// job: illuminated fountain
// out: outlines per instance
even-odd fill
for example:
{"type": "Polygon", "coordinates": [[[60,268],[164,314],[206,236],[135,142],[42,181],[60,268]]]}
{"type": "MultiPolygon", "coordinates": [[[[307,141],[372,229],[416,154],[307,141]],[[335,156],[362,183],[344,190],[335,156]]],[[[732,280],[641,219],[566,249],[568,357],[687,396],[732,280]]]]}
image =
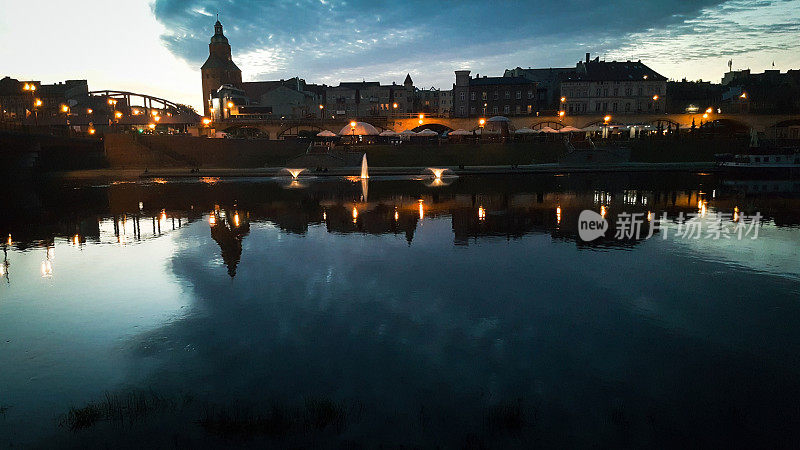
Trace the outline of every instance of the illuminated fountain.
{"type": "Polygon", "coordinates": [[[360,177],[363,181],[363,179],[367,179],[369,178],[368,173],[368,167],[366,153],[364,153],[362,158],[361,167],[360,177]]]}
{"type": "Polygon", "coordinates": [[[446,168],[427,168],[433,175],[434,179],[440,180],[445,171],[450,170],[446,168]]]}
{"type": "Polygon", "coordinates": [[[292,177],[293,180],[297,180],[299,176],[302,172],[306,170],[305,168],[284,168],[283,170],[287,171],[292,177]]]}
{"type": "Polygon", "coordinates": [[[446,174],[451,169],[443,168],[427,168],[426,170],[430,171],[432,175],[432,182],[427,186],[432,187],[448,186],[452,181],[452,179],[456,178],[457,176],[453,174],[446,174]],[[447,182],[446,179],[451,179],[447,182]]]}

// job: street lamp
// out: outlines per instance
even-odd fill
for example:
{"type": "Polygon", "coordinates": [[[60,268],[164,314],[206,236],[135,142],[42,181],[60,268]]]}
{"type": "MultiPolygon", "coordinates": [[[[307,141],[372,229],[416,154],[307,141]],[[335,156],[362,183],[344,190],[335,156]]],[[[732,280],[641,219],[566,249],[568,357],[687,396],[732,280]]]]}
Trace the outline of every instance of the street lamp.
{"type": "Polygon", "coordinates": [[[559,118],[563,118],[565,116],[566,112],[564,110],[560,110],[562,111],[559,111],[558,116],[559,114],[559,118]]]}
{"type": "Polygon", "coordinates": [[[606,115],[604,118],[604,123],[608,124],[611,120],[613,118],[609,115],[606,115]]]}
{"type": "Polygon", "coordinates": [[[659,97],[658,95],[654,95],[653,98],[654,101],[658,101],[659,97]]]}
{"type": "Polygon", "coordinates": [[[356,125],[357,125],[356,121],[351,121],[349,125],[350,125],[352,134],[352,140],[354,144],[355,142],[355,133],[356,125]]]}
{"type": "Polygon", "coordinates": [[[567,97],[561,97],[560,101],[562,102],[560,103],[565,103],[567,99],[565,98],[567,97]]]}

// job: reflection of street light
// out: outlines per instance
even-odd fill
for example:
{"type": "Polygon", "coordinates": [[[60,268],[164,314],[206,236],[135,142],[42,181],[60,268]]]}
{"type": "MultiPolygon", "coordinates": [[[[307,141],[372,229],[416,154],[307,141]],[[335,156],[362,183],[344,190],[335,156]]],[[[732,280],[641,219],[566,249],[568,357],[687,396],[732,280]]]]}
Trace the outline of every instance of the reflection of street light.
{"type": "Polygon", "coordinates": [[[710,114],[713,113],[713,110],[710,106],[705,112],[706,114],[710,114]]]}
{"type": "Polygon", "coordinates": [[[561,97],[560,101],[562,102],[560,103],[565,103],[567,99],[565,98],[567,97],[561,97]]]}
{"type": "Polygon", "coordinates": [[[565,116],[566,112],[564,110],[560,110],[558,114],[560,118],[563,118],[565,116]]]}

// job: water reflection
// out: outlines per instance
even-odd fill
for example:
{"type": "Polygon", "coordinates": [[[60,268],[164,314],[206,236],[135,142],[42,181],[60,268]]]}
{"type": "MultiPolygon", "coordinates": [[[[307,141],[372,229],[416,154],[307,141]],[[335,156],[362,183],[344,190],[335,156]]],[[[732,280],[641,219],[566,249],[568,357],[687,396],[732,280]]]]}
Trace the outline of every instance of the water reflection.
{"type": "MultiPolygon", "coordinates": [[[[744,195],[712,177],[560,177],[460,177],[448,186],[429,188],[418,180],[371,180],[369,198],[360,183],[314,179],[302,190],[285,190],[279,182],[117,184],[42,191],[40,199],[11,205],[14,215],[0,218],[0,233],[12,233],[0,270],[10,294],[1,298],[0,325],[12,339],[0,363],[23,369],[0,372],[0,380],[19,401],[35,391],[48,399],[26,399],[49,418],[119,385],[198,390],[232,398],[303,398],[310,393],[363,400],[369,413],[358,433],[408,433],[407,422],[426,423],[407,440],[427,443],[422,436],[449,432],[438,418],[452,418],[472,431],[486,422],[480,407],[522,397],[536,406],[536,432],[576,436],[576,447],[613,432],[621,420],[656,436],[669,436],[675,427],[681,436],[703,436],[711,422],[721,436],[718,410],[747,406],[747,429],[756,429],[795,407],[798,339],[796,295],[800,269],[796,261],[800,204],[797,193],[744,195]],[[604,213],[611,222],[623,212],[646,216],[643,233],[656,232],[664,211],[670,221],[681,213],[765,214],[769,234],[762,240],[733,245],[610,238],[584,244],[577,236],[577,218],[583,209],[604,213]],[[75,363],[35,363],[44,353],[35,346],[53,334],[58,342],[51,354],[86,358],[75,363]],[[81,381],[70,400],[47,403],[67,378],[81,381]],[[145,321],[142,311],[148,300],[162,307],[145,321]],[[100,374],[84,383],[82,370],[100,374]],[[383,420],[395,412],[401,425],[383,420]],[[14,269],[15,283],[9,284],[9,268],[14,269]],[[665,423],[668,430],[646,428],[665,423]]],[[[34,423],[21,416],[13,425],[34,423]]]]}

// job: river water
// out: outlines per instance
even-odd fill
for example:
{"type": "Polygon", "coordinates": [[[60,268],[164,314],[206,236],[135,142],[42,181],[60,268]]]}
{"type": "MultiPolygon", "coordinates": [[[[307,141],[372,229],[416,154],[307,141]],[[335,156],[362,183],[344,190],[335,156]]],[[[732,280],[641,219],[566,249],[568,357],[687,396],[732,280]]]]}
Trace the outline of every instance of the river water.
{"type": "Polygon", "coordinates": [[[52,182],[5,188],[6,206],[0,225],[4,237],[0,310],[0,446],[90,446],[149,443],[155,446],[259,445],[337,446],[341,444],[432,446],[790,446],[800,435],[800,182],[791,180],[732,180],[706,174],[597,174],[358,180],[322,178],[149,180],[138,182],[52,182]],[[71,431],[68,411],[133,391],[183,400],[132,421],[101,418],[95,424],[71,431]],[[267,415],[277,406],[301,412],[280,432],[262,427],[234,427],[224,433],[201,420],[213,408],[267,415]],[[591,209],[612,223],[605,237],[586,243],[579,237],[579,215],[591,209]],[[309,410],[321,402],[332,406],[338,425],[309,426],[309,410]],[[626,236],[619,219],[631,213],[640,220],[642,236],[626,236]],[[706,227],[696,236],[680,236],[675,226],[685,220],[706,227]],[[717,239],[714,224],[732,233],[717,239]],[[654,225],[666,213],[663,230],[654,225]]]}

